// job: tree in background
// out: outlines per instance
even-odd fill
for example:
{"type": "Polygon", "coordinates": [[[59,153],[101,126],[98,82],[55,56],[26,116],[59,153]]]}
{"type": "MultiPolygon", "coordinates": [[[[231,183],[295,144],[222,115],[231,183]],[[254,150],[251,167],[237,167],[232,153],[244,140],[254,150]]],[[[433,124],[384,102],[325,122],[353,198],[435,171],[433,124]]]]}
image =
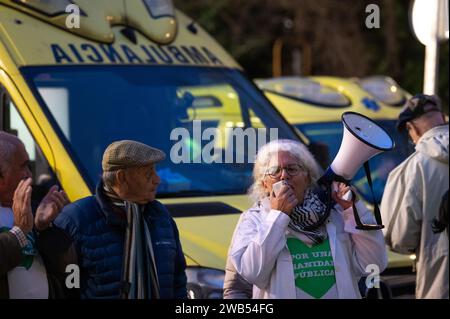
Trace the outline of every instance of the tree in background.
{"type": "MultiPolygon", "coordinates": [[[[244,0],[204,0],[188,1],[175,0],[175,5],[195,20],[220,42],[244,68],[252,78],[272,77],[272,51],[275,41],[288,37],[311,52],[307,67],[302,69],[302,75],[326,75],[348,77],[354,76],[359,77],[379,74],[391,76],[405,89],[413,94],[422,91],[425,48],[415,38],[410,27],[408,16],[410,1],[374,0],[367,1],[353,0],[244,0]],[[365,24],[367,14],[365,10],[366,6],[373,3],[380,7],[380,28],[368,29],[365,24]]],[[[448,113],[449,90],[449,46],[448,41],[440,46],[440,55],[438,92],[448,113]]]]}

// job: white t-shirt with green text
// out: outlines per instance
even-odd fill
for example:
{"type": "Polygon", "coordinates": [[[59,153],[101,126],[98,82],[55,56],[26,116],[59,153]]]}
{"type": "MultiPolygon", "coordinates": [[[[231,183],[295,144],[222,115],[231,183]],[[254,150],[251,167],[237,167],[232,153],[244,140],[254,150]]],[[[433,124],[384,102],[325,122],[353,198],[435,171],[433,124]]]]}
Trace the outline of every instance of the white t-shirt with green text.
{"type": "Polygon", "coordinates": [[[296,289],[297,299],[338,299],[335,275],[335,270],[329,241],[329,237],[323,242],[319,244],[311,246],[306,244],[301,240],[296,237],[287,237],[287,245],[292,257],[296,289]]]}

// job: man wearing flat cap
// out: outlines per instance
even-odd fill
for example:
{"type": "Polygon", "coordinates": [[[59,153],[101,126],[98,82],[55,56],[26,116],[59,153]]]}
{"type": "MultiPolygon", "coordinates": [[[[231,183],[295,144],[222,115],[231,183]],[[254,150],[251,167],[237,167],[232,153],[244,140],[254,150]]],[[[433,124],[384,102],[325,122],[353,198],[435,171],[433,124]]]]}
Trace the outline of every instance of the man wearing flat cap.
{"type": "Polygon", "coordinates": [[[387,245],[394,251],[406,254],[416,253],[416,298],[449,298],[449,279],[448,238],[446,234],[433,231],[433,222],[438,216],[440,204],[445,193],[449,187],[449,127],[441,110],[441,103],[438,97],[422,94],[418,94],[409,99],[400,114],[397,126],[399,131],[407,131],[411,140],[415,145],[415,152],[391,172],[388,178],[381,204],[382,219],[386,226],[384,232],[387,245]]]}
{"type": "Polygon", "coordinates": [[[97,186],[95,195],[75,202],[67,206],[54,222],[56,226],[65,230],[72,238],[78,254],[78,264],[81,276],[80,287],[81,298],[134,299],[187,298],[185,269],[186,265],[179,238],[177,227],[164,205],[154,199],[160,179],[156,172],[155,165],[165,159],[165,154],[160,150],[135,141],[125,140],[115,142],[108,146],[104,153],[102,162],[103,174],[102,179],[97,186]]]}

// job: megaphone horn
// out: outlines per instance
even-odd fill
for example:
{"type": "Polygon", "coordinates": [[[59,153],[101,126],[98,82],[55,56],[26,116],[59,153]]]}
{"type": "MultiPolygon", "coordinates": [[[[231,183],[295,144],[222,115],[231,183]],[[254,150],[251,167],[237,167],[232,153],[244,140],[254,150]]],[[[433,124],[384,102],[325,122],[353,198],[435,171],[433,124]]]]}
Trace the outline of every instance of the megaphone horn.
{"type": "MultiPolygon", "coordinates": [[[[392,150],[396,145],[390,135],[379,125],[369,118],[361,114],[354,112],[346,112],[342,114],[342,120],[344,128],[343,133],[343,137],[340,148],[334,160],[325,173],[319,180],[319,184],[326,185],[330,187],[333,182],[337,181],[349,184],[360,168],[364,165],[369,185],[373,195],[372,183],[368,164],[368,160],[374,156],[384,151],[392,150]]],[[[385,227],[381,225],[381,216],[379,212],[378,206],[374,198],[375,215],[378,225],[368,225],[362,224],[357,213],[355,206],[353,207],[357,226],[356,228],[369,230],[374,229],[380,229],[385,227]]]]}
{"type": "Polygon", "coordinates": [[[342,120],[344,127],[343,137],[340,148],[330,167],[335,174],[349,181],[355,176],[362,164],[374,156],[384,151],[392,150],[394,147],[394,141],[385,130],[373,121],[365,116],[354,112],[345,112],[342,116],[342,120]]]}

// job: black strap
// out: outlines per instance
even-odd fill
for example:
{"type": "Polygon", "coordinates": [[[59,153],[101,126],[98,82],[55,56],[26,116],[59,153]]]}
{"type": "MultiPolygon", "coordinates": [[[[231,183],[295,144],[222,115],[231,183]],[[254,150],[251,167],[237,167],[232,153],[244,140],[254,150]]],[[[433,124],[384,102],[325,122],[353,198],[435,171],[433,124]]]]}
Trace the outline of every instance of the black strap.
{"type": "Polygon", "coordinates": [[[378,225],[382,225],[382,221],[380,212],[379,207],[377,202],[373,191],[373,187],[370,170],[369,163],[367,160],[364,164],[364,167],[368,183],[369,187],[371,191],[373,201],[374,209],[374,213],[376,221],[378,225]]]}
{"type": "MultiPolygon", "coordinates": [[[[374,207],[374,213],[377,224],[363,224],[360,219],[356,207],[354,199],[353,201],[353,211],[356,224],[356,229],[363,230],[379,230],[383,228],[380,211],[374,195],[372,181],[371,177],[369,164],[367,160],[364,164],[364,167],[369,187],[371,191],[374,207]]],[[[353,199],[354,197],[355,199],[355,195],[352,190],[353,199]]]]}
{"type": "Polygon", "coordinates": [[[355,203],[356,194],[351,189],[352,199],[352,206],[356,225],[357,230],[358,229],[364,229],[364,225],[361,221],[359,217],[359,216],[355,203]]]}

